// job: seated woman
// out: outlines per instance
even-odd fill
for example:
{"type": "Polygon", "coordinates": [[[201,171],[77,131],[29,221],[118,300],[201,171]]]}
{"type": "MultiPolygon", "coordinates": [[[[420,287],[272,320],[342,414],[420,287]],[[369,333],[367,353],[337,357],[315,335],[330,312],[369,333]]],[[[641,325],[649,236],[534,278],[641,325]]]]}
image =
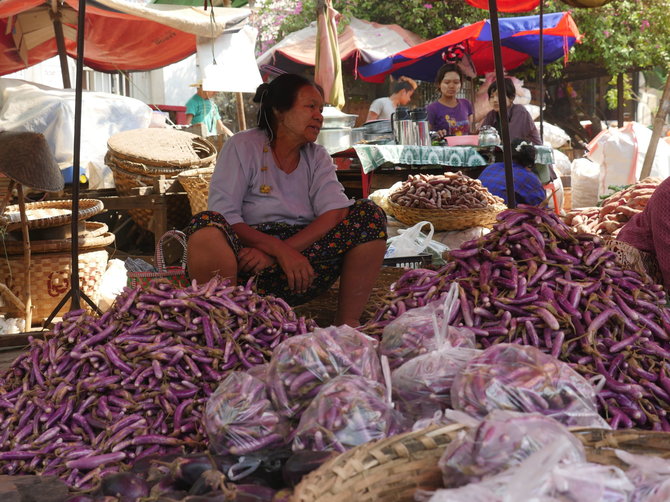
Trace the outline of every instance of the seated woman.
{"type": "Polygon", "coordinates": [[[435,84],[440,94],[438,100],[427,105],[428,119],[431,131],[437,131],[439,137],[469,135],[473,118],[473,105],[466,99],[456,97],[462,86],[463,75],[461,71],[456,65],[446,64],[439,69],[436,77],[435,84]]]}
{"type": "Polygon", "coordinates": [[[643,211],[635,215],[622,227],[617,236],[617,241],[622,241],[642,252],[640,258],[641,263],[646,272],[650,274],[656,280],[661,279],[666,292],[670,292],[670,231],[670,178],[666,178],[654,191],[643,211]]]}
{"type": "Polygon", "coordinates": [[[258,127],[237,133],[226,142],[219,156],[211,181],[207,211],[195,215],[187,227],[189,276],[202,283],[216,275],[244,281],[255,274],[258,293],[275,295],[294,305],[308,301],[328,289],[341,274],[336,324],[356,326],[381,268],[386,244],[386,216],[380,208],[368,200],[353,201],[347,198],[338,180],[332,160],[325,148],[314,143],[323,123],[323,95],[316,85],[299,75],[285,74],[258,87],[254,101],[260,104],[258,127]]]}
{"type": "MultiPolygon", "coordinates": [[[[516,90],[513,81],[509,78],[504,78],[504,90],[509,121],[509,137],[522,139],[537,145],[542,145],[539,133],[530,114],[523,105],[513,104],[516,94],[516,90]]],[[[497,80],[489,86],[487,93],[491,104],[493,108],[484,118],[480,126],[490,125],[496,128],[502,137],[499,118],[500,108],[497,80]]]]}
{"type": "Polygon", "coordinates": [[[411,100],[413,94],[417,87],[417,83],[409,77],[401,76],[392,86],[392,92],[390,96],[376,99],[371,103],[367,117],[366,122],[374,120],[389,120],[395,111],[397,106],[407,106],[411,100]]]}
{"type": "MultiPolygon", "coordinates": [[[[517,138],[512,141],[512,151],[514,186],[515,197],[517,204],[540,205],[546,198],[545,191],[537,175],[532,172],[535,161],[535,147],[523,139],[517,138]]],[[[504,161],[488,165],[480,175],[479,180],[492,194],[503,198],[507,205],[507,194],[504,161]]]]}

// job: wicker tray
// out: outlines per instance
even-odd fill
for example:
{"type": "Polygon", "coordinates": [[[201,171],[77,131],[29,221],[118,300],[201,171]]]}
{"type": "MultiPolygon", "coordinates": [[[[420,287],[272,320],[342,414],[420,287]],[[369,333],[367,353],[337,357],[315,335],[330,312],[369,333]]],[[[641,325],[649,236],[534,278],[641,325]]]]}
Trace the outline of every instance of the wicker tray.
{"type": "Polygon", "coordinates": [[[485,208],[461,209],[424,209],[402,206],[395,203],[389,200],[388,204],[395,219],[407,225],[413,225],[422,221],[428,221],[432,223],[436,231],[460,230],[478,226],[490,227],[495,223],[498,213],[506,209],[505,204],[499,204],[491,205],[485,208]]]}
{"type": "MultiPolygon", "coordinates": [[[[31,255],[31,263],[30,286],[33,309],[32,314],[33,324],[39,324],[49,316],[64,296],[70,290],[71,256],[70,252],[62,253],[35,254],[31,255]]],[[[99,284],[108,262],[108,252],[100,247],[82,251],[79,255],[79,275],[81,291],[95,302],[99,284]]],[[[0,281],[7,285],[18,298],[24,299],[24,288],[25,266],[22,256],[11,256],[7,258],[0,259],[0,281]]],[[[0,309],[4,313],[11,317],[23,317],[23,313],[7,302],[7,306],[0,309]]],[[[62,315],[70,308],[67,302],[57,315],[62,315]]]]}
{"type": "Polygon", "coordinates": [[[191,209],[192,214],[194,215],[207,209],[209,186],[214,169],[214,167],[207,167],[205,168],[193,169],[180,172],[177,177],[187,194],[191,209]]]}
{"type": "MultiPolygon", "coordinates": [[[[437,464],[447,445],[465,426],[456,424],[442,427],[433,426],[422,430],[403,434],[359,446],[330,460],[304,478],[294,491],[293,502],[412,502],[417,489],[434,490],[442,486],[442,475],[437,464]]],[[[624,466],[616,456],[611,448],[618,448],[633,453],[670,457],[670,433],[635,430],[621,430],[586,429],[573,432],[585,445],[588,460],[599,464],[624,466]]]]}
{"type": "MultiPolygon", "coordinates": [[[[72,200],[60,200],[58,201],[47,201],[26,203],[26,214],[29,229],[44,228],[65,225],[71,222],[72,218],[72,213],[71,208],[72,204],[72,200]]],[[[18,204],[6,206],[5,212],[0,217],[0,227],[8,231],[12,231],[21,228],[21,218],[18,204]]],[[[102,212],[104,208],[103,202],[95,199],[81,199],[79,202],[79,213],[78,220],[84,220],[102,212]]]]}
{"type": "MultiPolygon", "coordinates": [[[[115,239],[115,235],[108,231],[107,225],[101,222],[91,222],[87,221],[85,224],[85,232],[80,235],[78,241],[80,250],[84,250],[92,248],[103,248],[112,244],[115,239]]],[[[30,245],[31,253],[53,253],[69,251],[71,248],[71,239],[30,240],[30,245]]],[[[19,240],[4,240],[0,234],[0,257],[6,252],[9,255],[23,255],[24,252],[23,241],[19,240]]]]}

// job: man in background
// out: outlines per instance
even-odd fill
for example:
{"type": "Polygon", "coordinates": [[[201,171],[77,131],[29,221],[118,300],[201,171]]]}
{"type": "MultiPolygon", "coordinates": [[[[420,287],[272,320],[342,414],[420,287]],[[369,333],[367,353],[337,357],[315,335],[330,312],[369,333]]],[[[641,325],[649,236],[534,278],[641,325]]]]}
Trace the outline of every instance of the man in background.
{"type": "Polygon", "coordinates": [[[197,91],[186,103],[186,121],[187,125],[191,125],[204,124],[206,132],[205,136],[214,136],[219,134],[223,134],[230,137],[234,134],[222,123],[218,107],[211,98],[216,95],[216,91],[204,91],[202,85],[202,81],[195,84],[197,91]]]}

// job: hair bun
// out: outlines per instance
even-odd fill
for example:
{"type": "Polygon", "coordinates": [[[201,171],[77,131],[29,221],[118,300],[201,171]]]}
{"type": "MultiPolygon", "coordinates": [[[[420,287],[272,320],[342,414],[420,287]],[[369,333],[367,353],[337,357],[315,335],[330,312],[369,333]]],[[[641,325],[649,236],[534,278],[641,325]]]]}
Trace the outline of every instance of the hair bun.
{"type": "Polygon", "coordinates": [[[253,102],[258,103],[262,102],[263,98],[266,94],[270,92],[270,84],[268,83],[262,83],[257,87],[256,92],[253,98],[253,102]]]}

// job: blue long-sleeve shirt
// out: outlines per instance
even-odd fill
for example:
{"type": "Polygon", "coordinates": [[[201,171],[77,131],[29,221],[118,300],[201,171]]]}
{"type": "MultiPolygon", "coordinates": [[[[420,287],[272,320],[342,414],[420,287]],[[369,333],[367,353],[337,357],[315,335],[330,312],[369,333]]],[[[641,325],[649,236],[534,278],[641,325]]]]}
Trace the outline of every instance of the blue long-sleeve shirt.
{"type": "MultiPolygon", "coordinates": [[[[537,175],[517,163],[513,163],[514,190],[517,204],[538,205],[546,199],[546,194],[537,175]]],[[[479,179],[482,183],[492,194],[503,198],[506,204],[508,203],[507,197],[504,162],[500,162],[489,165],[480,175],[479,179]]]]}

